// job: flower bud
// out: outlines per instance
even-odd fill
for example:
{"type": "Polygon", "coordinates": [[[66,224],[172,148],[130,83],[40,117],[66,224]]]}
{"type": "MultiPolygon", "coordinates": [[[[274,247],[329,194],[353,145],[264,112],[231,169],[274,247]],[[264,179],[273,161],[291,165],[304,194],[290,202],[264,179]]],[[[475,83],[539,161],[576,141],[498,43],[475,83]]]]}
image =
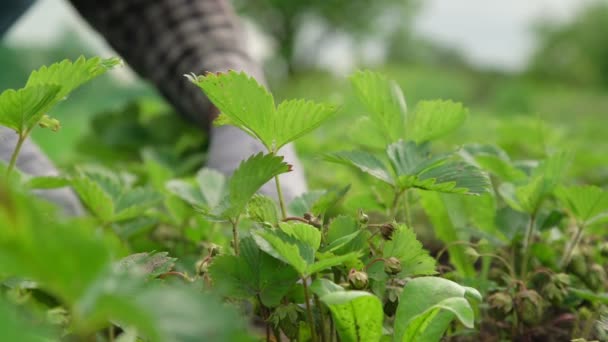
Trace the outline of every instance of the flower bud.
{"type": "Polygon", "coordinates": [[[358,212],[358,220],[360,224],[366,225],[369,221],[369,217],[368,215],[364,213],[362,209],[359,209],[358,212]]]}
{"type": "Polygon", "coordinates": [[[469,262],[471,262],[473,265],[478,260],[480,256],[478,252],[473,248],[469,246],[468,248],[467,246],[464,252],[469,262]]]}
{"type": "Polygon", "coordinates": [[[348,279],[349,283],[353,289],[359,290],[364,289],[367,287],[369,282],[367,273],[353,269],[349,272],[348,279]]]}
{"type": "Polygon", "coordinates": [[[384,271],[389,275],[395,275],[399,274],[402,270],[402,268],[401,263],[399,259],[394,257],[390,257],[384,261],[384,271]]]}

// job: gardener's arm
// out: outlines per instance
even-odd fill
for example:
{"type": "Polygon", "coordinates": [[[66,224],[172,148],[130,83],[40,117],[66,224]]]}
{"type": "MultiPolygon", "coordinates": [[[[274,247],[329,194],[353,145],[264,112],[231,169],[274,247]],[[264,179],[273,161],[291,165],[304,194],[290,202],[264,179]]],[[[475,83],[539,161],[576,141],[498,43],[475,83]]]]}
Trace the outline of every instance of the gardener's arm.
{"type": "MultiPolygon", "coordinates": [[[[224,0],[71,0],[74,6],[107,40],[134,70],[152,82],[180,114],[205,129],[209,127],[215,111],[200,89],[189,82],[183,75],[191,73],[201,74],[207,71],[224,71],[230,69],[244,71],[264,82],[261,69],[248,54],[239,22],[228,1],[224,0]]],[[[229,174],[239,162],[250,155],[263,150],[262,146],[245,134],[232,127],[224,127],[212,129],[208,165],[229,174]]],[[[300,165],[294,165],[295,173],[285,177],[287,197],[292,197],[305,191],[305,184],[300,165]]],[[[283,151],[288,163],[298,163],[292,146],[287,146],[283,151]]]]}

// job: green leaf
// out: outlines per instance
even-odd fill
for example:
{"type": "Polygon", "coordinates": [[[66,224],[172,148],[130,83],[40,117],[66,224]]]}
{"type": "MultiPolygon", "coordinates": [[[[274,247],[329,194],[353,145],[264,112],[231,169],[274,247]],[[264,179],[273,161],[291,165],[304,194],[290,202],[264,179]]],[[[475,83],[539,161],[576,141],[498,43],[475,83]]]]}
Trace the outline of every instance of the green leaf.
{"type": "Polygon", "coordinates": [[[274,200],[264,195],[257,194],[252,197],[247,206],[247,211],[250,218],[255,221],[260,223],[267,222],[275,226],[279,221],[279,216],[276,204],[274,200]]]}
{"type": "Polygon", "coordinates": [[[35,176],[37,177],[32,177],[27,180],[24,185],[25,186],[31,189],[52,189],[65,187],[70,185],[70,179],[66,177],[58,176],[35,176]]]}
{"type": "Polygon", "coordinates": [[[335,283],[328,279],[322,278],[317,278],[311,283],[310,288],[311,291],[320,298],[328,294],[336,292],[342,292],[346,290],[343,287],[335,283]]]}
{"type": "Polygon", "coordinates": [[[393,81],[391,81],[381,74],[369,71],[358,71],[350,77],[350,79],[358,98],[365,106],[370,113],[373,120],[380,127],[386,138],[386,142],[389,143],[403,137],[405,129],[405,124],[407,109],[403,94],[399,86],[393,81]]]}
{"type": "Polygon", "coordinates": [[[327,192],[323,190],[315,190],[313,191],[307,192],[297,197],[290,202],[288,206],[288,211],[290,215],[302,217],[305,213],[310,212],[315,203],[327,192]]]}
{"type": "Polygon", "coordinates": [[[331,252],[335,254],[340,255],[351,252],[362,251],[367,245],[367,241],[366,241],[368,234],[359,228],[358,222],[352,217],[348,216],[338,216],[329,224],[327,235],[327,245],[321,250],[324,252],[331,252]]]}
{"type": "Polygon", "coordinates": [[[328,189],[315,201],[310,209],[312,214],[320,217],[325,215],[327,211],[337,205],[346,195],[350,189],[350,185],[343,187],[332,187],[328,189]]]}
{"type": "Polygon", "coordinates": [[[399,225],[393,234],[392,240],[386,242],[383,253],[384,258],[394,257],[400,260],[402,269],[399,275],[403,277],[419,275],[430,275],[435,274],[436,262],[423,247],[421,243],[417,240],[414,231],[404,225],[399,225]]]}
{"type": "Polygon", "coordinates": [[[351,291],[345,292],[340,291],[333,292],[321,297],[320,300],[329,308],[341,341],[349,342],[354,341],[360,342],[375,341],[379,341],[382,335],[382,324],[384,315],[382,309],[382,305],[379,299],[375,296],[367,292],[359,291],[351,291]]]}
{"type": "Polygon", "coordinates": [[[600,303],[604,305],[608,305],[608,293],[598,293],[594,292],[584,289],[569,288],[569,291],[578,297],[584,300],[586,300],[593,303],[600,303]]]}
{"type": "Polygon", "coordinates": [[[350,189],[350,185],[343,187],[335,187],[325,190],[317,190],[308,192],[296,198],[289,203],[288,208],[289,215],[302,217],[306,213],[311,213],[316,216],[322,216],[329,210],[340,202],[345,196],[350,189]]]}
{"type": "Polygon", "coordinates": [[[325,160],[331,162],[355,167],[391,185],[395,184],[393,178],[390,172],[382,162],[373,155],[362,151],[344,151],[342,152],[332,153],[325,156],[325,160]]]}
{"type": "Polygon", "coordinates": [[[223,255],[216,258],[213,262],[210,269],[211,276],[220,291],[233,298],[260,298],[264,306],[271,307],[278,306],[285,295],[295,283],[299,275],[288,265],[261,251],[252,238],[244,238],[240,244],[240,256],[223,255]]]}
{"type": "Polygon", "coordinates": [[[596,186],[587,185],[589,186],[582,186],[560,187],[556,189],[556,195],[562,203],[572,214],[581,225],[586,225],[608,214],[608,192],[596,186]]]}
{"type": "Polygon", "coordinates": [[[407,138],[417,142],[421,142],[433,140],[453,131],[461,125],[467,117],[468,113],[467,109],[460,103],[456,103],[451,101],[437,100],[432,101],[420,101],[416,106],[412,114],[408,117],[407,128],[407,138]]]}
{"type": "Polygon", "coordinates": [[[274,120],[274,137],[271,137],[276,150],[290,142],[294,141],[304,135],[317,128],[337,111],[335,107],[327,104],[317,103],[311,101],[299,100],[288,100],[281,103],[277,108],[274,120]]]}
{"type": "Polygon", "coordinates": [[[283,146],[318,127],[323,122],[337,111],[333,106],[300,100],[285,101],[276,108],[272,95],[253,78],[241,72],[229,71],[230,72],[215,74],[211,73],[192,79],[205,93],[214,104],[222,113],[217,124],[232,124],[245,131],[263,143],[267,148],[269,152],[276,152],[283,146]]]}
{"type": "Polygon", "coordinates": [[[537,211],[545,199],[552,194],[561,180],[570,159],[568,153],[557,153],[549,157],[538,165],[533,171],[531,175],[526,181],[517,184],[503,183],[498,189],[505,202],[515,210],[525,212],[530,214],[537,211]]]}
{"type": "Polygon", "coordinates": [[[115,208],[112,197],[106,192],[100,184],[95,182],[88,178],[84,177],[78,177],[73,179],[72,180],[72,186],[88,209],[96,216],[105,222],[109,222],[114,214],[115,208]]]}
{"type": "Polygon", "coordinates": [[[106,323],[110,319],[137,328],[141,338],[154,342],[169,341],[250,341],[254,340],[245,336],[245,323],[237,314],[218,299],[189,287],[175,285],[171,286],[151,286],[142,288],[137,286],[126,290],[122,285],[110,293],[106,282],[105,291],[97,294],[93,309],[89,315],[99,318],[99,325],[106,323]]]}
{"type": "Polygon", "coordinates": [[[60,86],[53,84],[44,84],[46,85],[33,86],[17,90],[9,89],[0,94],[0,124],[14,130],[18,133],[23,134],[32,129],[47,111],[53,106],[57,95],[62,90],[60,86]]]}
{"type": "Polygon", "coordinates": [[[67,60],[47,66],[44,66],[37,70],[31,73],[26,84],[26,88],[48,84],[54,84],[58,85],[62,88],[56,95],[56,102],[62,99],[75,89],[94,78],[103,74],[116,66],[121,64],[121,60],[117,58],[102,59],[98,57],[87,59],[81,56],[74,62],[67,60]]]}
{"type": "Polygon", "coordinates": [[[434,231],[436,235],[448,248],[450,260],[460,275],[469,278],[474,278],[476,273],[475,269],[465,254],[465,246],[457,244],[453,244],[454,241],[461,241],[459,234],[449,215],[448,210],[441,194],[433,192],[420,192],[421,203],[426,213],[433,225],[434,231]]]}
{"type": "Polygon", "coordinates": [[[399,305],[396,311],[394,341],[438,341],[449,325],[453,318],[458,318],[460,322],[467,327],[472,328],[474,323],[474,317],[473,310],[464,297],[468,290],[456,283],[446,279],[435,277],[420,277],[408,281],[401,294],[399,301],[408,305],[399,305]]]}
{"type": "Polygon", "coordinates": [[[194,206],[200,206],[198,207],[206,206],[206,201],[200,190],[198,185],[194,181],[176,180],[171,180],[166,183],[166,188],[169,192],[183,200],[188,203],[194,206]]]}
{"type": "Polygon", "coordinates": [[[150,280],[172,270],[175,266],[176,258],[169,257],[167,252],[144,252],[130,255],[122,259],[118,263],[118,269],[122,271],[141,273],[145,274],[147,279],[150,280]]]}
{"type": "Polygon", "coordinates": [[[283,157],[259,153],[242,162],[234,172],[229,181],[228,188],[228,193],[220,205],[215,211],[215,215],[227,218],[237,216],[243,212],[248,202],[255,193],[266,183],[278,175],[290,171],[290,167],[287,163],[283,162],[283,157]]]}
{"type": "Polygon", "coordinates": [[[197,173],[194,180],[190,179],[186,180],[171,180],[167,182],[165,186],[168,191],[190,204],[197,207],[209,209],[218,207],[227,191],[226,186],[226,179],[224,175],[217,171],[206,168],[202,168],[197,173]]]}
{"type": "Polygon", "coordinates": [[[119,221],[133,218],[138,216],[151,207],[161,202],[163,199],[162,195],[149,188],[138,187],[140,188],[124,189],[120,196],[115,199],[115,214],[112,220],[115,221],[119,221]]]}
{"type": "MultiPolygon", "coordinates": [[[[300,250],[307,247],[302,243],[297,244],[296,242],[290,241],[286,241],[272,231],[258,230],[251,233],[254,240],[260,249],[275,258],[280,260],[285,263],[290,265],[297,271],[300,276],[305,276],[307,267],[310,262],[310,252],[306,253],[309,260],[305,260],[305,256],[300,255],[300,250]]],[[[314,257],[314,250],[313,252],[313,259],[314,257]]]]}
{"type": "Polygon", "coordinates": [[[412,342],[416,341],[423,342],[435,342],[440,341],[443,335],[449,326],[450,322],[456,317],[471,329],[473,326],[474,315],[470,305],[465,298],[453,297],[444,300],[434,305],[423,313],[415,317],[407,328],[403,337],[402,341],[412,342]]]}
{"type": "Polygon", "coordinates": [[[152,189],[141,187],[131,187],[128,181],[121,180],[119,176],[108,171],[101,169],[86,171],[72,178],[71,182],[74,189],[84,203],[94,215],[105,222],[114,222],[131,219],[140,215],[150,208],[162,201],[163,197],[158,193],[152,189]]]}
{"type": "Polygon", "coordinates": [[[359,253],[349,253],[345,255],[337,256],[330,256],[315,262],[315,252],[319,248],[321,240],[321,232],[316,228],[307,224],[290,222],[288,223],[280,223],[280,230],[258,230],[251,233],[259,248],[274,257],[290,265],[296,269],[301,277],[305,277],[334,266],[339,265],[348,260],[356,259],[359,253]]]}
{"type": "Polygon", "coordinates": [[[204,204],[211,208],[217,207],[221,202],[226,190],[226,177],[218,171],[207,168],[203,168],[198,171],[195,178],[199,187],[200,193],[204,199],[204,204]]]}
{"type": "Polygon", "coordinates": [[[319,249],[321,241],[321,233],[319,229],[308,224],[300,222],[281,222],[279,225],[280,229],[289,236],[293,237],[299,242],[301,242],[307,245],[314,251],[319,249]]]}
{"type": "Polygon", "coordinates": [[[526,176],[525,172],[519,169],[514,166],[507,160],[505,160],[496,155],[484,153],[480,154],[474,156],[476,162],[484,169],[495,175],[504,181],[512,182],[516,182],[520,181],[525,180],[527,176],[526,176]]]}
{"type": "Polygon", "coordinates": [[[446,155],[430,156],[425,146],[409,141],[401,140],[387,147],[387,154],[394,170],[398,177],[398,185],[405,189],[412,187],[428,190],[452,193],[473,194],[477,195],[488,191],[489,185],[489,180],[479,169],[472,165],[462,161],[454,160],[454,155],[446,155]]]}
{"type": "Polygon", "coordinates": [[[330,224],[328,228],[327,235],[327,243],[330,244],[348,235],[359,231],[358,223],[354,217],[348,216],[340,215],[333,220],[330,224]]]}
{"type": "Polygon", "coordinates": [[[347,254],[330,257],[324,258],[308,266],[306,271],[306,275],[311,275],[316,273],[330,268],[336,266],[340,265],[348,261],[352,261],[357,259],[361,255],[357,252],[353,252],[347,254]]]}
{"type": "Polygon", "coordinates": [[[39,322],[34,323],[24,319],[27,317],[20,317],[18,309],[9,303],[3,298],[0,298],[0,331],[2,331],[2,338],[7,341],[35,342],[59,340],[59,336],[52,338],[50,333],[51,331],[47,326],[45,330],[44,325],[39,322]]]}

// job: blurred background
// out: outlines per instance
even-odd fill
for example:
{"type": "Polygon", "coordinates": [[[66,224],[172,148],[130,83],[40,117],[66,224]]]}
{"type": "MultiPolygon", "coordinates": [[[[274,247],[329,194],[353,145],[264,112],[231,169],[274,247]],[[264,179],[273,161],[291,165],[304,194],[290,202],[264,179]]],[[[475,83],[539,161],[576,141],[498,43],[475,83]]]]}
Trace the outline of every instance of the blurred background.
{"type": "MultiPolygon", "coordinates": [[[[595,181],[606,181],[608,174],[604,154],[608,147],[604,129],[608,123],[608,0],[522,0],[500,1],[468,0],[349,0],[232,0],[243,20],[252,54],[265,65],[271,88],[278,99],[296,97],[329,100],[342,106],[341,114],[330,124],[299,142],[298,148],[306,161],[321,151],[349,148],[365,139],[365,133],[342,129],[363,111],[353,98],[345,76],[357,68],[371,68],[383,71],[401,84],[410,108],[419,100],[442,98],[463,102],[471,111],[470,119],[460,131],[447,138],[448,143],[496,143],[516,158],[539,158],[554,150],[566,147],[574,150],[577,159],[573,172],[595,181]]],[[[33,136],[59,165],[68,166],[75,161],[107,159],[110,163],[140,158],[144,147],[179,148],[178,154],[199,143],[204,144],[204,138],[174,140],[176,135],[158,133],[151,128],[156,121],[171,118],[170,110],[154,90],[125,67],[75,93],[52,113],[63,122],[60,134],[37,129],[33,136]]],[[[42,65],[81,55],[116,55],[76,13],[65,0],[39,0],[14,26],[0,43],[1,89],[22,87],[30,71],[42,65]]],[[[328,164],[326,172],[316,172],[311,181],[315,188],[335,183],[334,167],[328,164]]],[[[177,130],[190,130],[184,123],[177,130]]]]}

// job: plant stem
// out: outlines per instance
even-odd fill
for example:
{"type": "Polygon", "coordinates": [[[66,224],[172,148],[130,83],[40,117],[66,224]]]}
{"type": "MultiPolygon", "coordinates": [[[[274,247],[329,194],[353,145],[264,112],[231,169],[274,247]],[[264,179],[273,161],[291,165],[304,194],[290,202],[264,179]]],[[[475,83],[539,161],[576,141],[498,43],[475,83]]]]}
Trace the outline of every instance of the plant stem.
{"type": "Polygon", "coordinates": [[[522,257],[520,273],[520,278],[524,279],[527,272],[528,262],[530,249],[530,245],[531,245],[534,232],[534,228],[536,219],[536,211],[531,214],[531,215],[528,227],[527,226],[526,234],[523,246],[523,250],[522,257]]]}
{"type": "Polygon", "coordinates": [[[286,209],[283,195],[282,190],[280,184],[279,176],[278,175],[274,177],[275,179],[276,188],[278,196],[281,212],[283,221],[287,216],[287,212],[286,209]]]}
{"type": "Polygon", "coordinates": [[[308,288],[307,279],[304,277],[302,280],[304,292],[306,309],[308,322],[310,326],[311,332],[311,337],[313,342],[317,342],[317,336],[315,324],[313,317],[312,310],[310,304],[310,297],[308,288]]]}
{"type": "Polygon", "coordinates": [[[389,215],[390,219],[394,220],[396,215],[397,209],[401,196],[405,190],[399,190],[395,189],[395,194],[392,202],[391,207],[389,210],[389,215]]]}
{"type": "Polygon", "coordinates": [[[320,328],[321,330],[320,334],[321,338],[321,342],[327,342],[326,333],[327,335],[327,329],[325,325],[325,319],[323,309],[320,303],[318,296],[317,296],[313,294],[314,301],[319,311],[320,328]]]}
{"type": "Polygon", "coordinates": [[[233,239],[233,245],[234,251],[236,256],[239,256],[239,242],[238,225],[239,219],[238,216],[235,220],[231,220],[232,225],[233,239]]]}
{"type": "Polygon", "coordinates": [[[17,159],[23,144],[26,140],[27,134],[19,134],[19,137],[15,148],[12,154],[6,173],[7,178],[8,178],[15,167],[17,159]]]}
{"type": "Polygon", "coordinates": [[[559,264],[560,268],[564,268],[568,266],[572,257],[572,254],[574,250],[578,245],[579,244],[582,237],[582,233],[584,229],[584,225],[579,225],[581,226],[577,226],[577,230],[575,235],[569,242],[567,249],[564,254],[559,264]]]}
{"type": "Polygon", "coordinates": [[[409,201],[409,192],[405,192],[404,204],[405,223],[409,228],[413,228],[412,226],[410,210],[409,201]]]}

